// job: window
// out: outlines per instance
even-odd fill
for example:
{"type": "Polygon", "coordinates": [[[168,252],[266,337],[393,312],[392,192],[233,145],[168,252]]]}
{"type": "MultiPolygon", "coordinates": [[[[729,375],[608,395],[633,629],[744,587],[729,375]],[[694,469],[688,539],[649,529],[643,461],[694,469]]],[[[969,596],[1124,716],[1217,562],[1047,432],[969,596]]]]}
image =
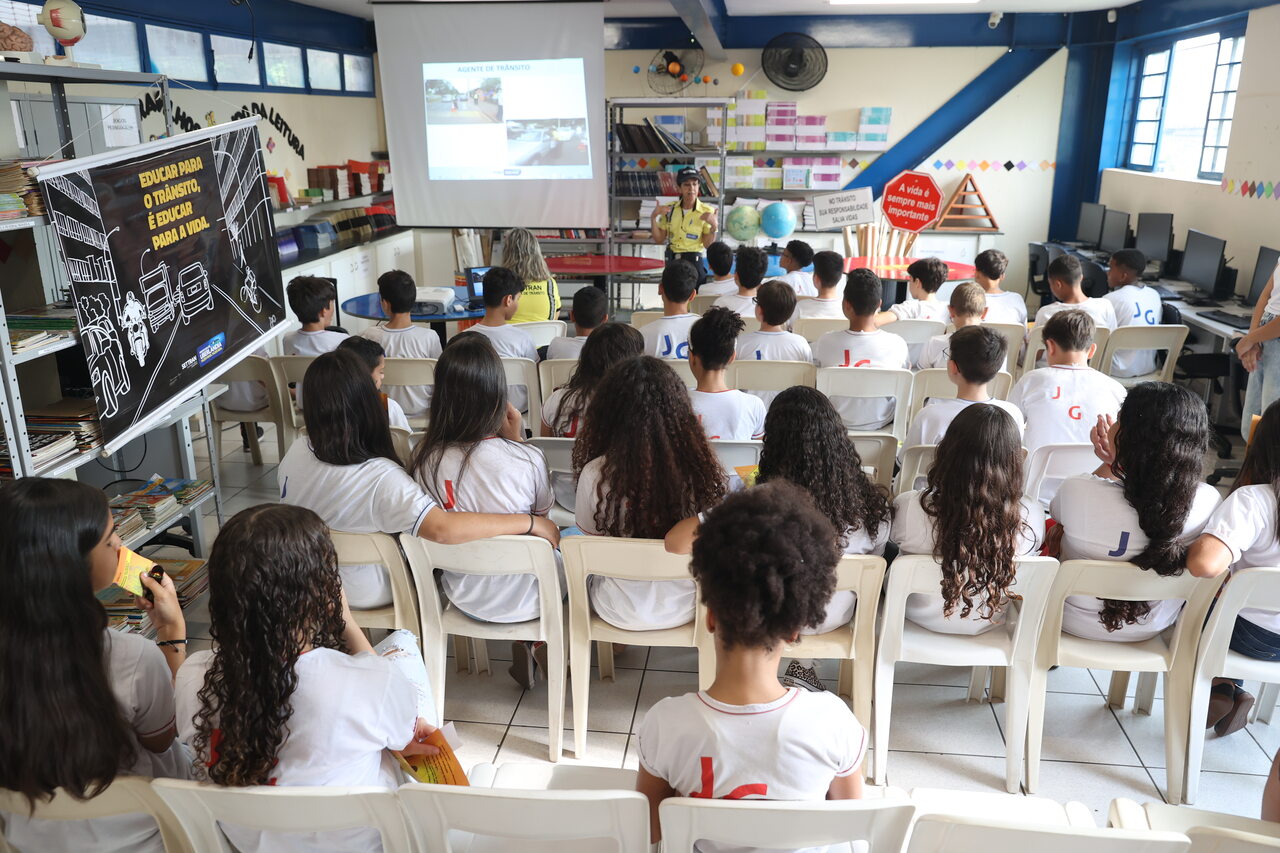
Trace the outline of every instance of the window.
{"type": "Polygon", "coordinates": [[[303,88],[305,84],[303,69],[301,48],[267,42],[263,42],[262,45],[267,84],[271,86],[294,88],[303,88]]]}
{"type": "Polygon", "coordinates": [[[40,9],[39,5],[9,0],[0,0],[0,19],[22,30],[33,38],[33,52],[43,56],[54,55],[56,51],[55,42],[43,26],[35,21],[40,9]]]}
{"type": "Polygon", "coordinates": [[[370,57],[348,54],[343,56],[346,90],[353,92],[373,92],[373,62],[370,57]]]}
{"type": "Polygon", "coordinates": [[[214,59],[214,78],[219,83],[239,84],[257,86],[261,85],[261,75],[257,51],[252,50],[254,44],[251,40],[215,35],[210,35],[211,43],[214,59]]]}
{"type": "Polygon", "coordinates": [[[1137,83],[1128,165],[1132,168],[1186,178],[1220,179],[1225,162],[1240,73],[1244,36],[1214,32],[1181,39],[1149,50],[1142,58],[1137,83]]]}
{"type": "Polygon", "coordinates": [[[204,47],[204,37],[202,33],[146,24],[146,35],[152,71],[174,78],[202,82],[208,82],[208,71],[204,47]]]}
{"type": "Polygon", "coordinates": [[[307,48],[307,64],[310,88],[315,89],[342,90],[340,59],[339,53],[307,48]]]}
{"type": "Polygon", "coordinates": [[[142,70],[137,29],[135,22],[85,13],[86,37],[71,49],[76,61],[97,65],[110,70],[137,72],[142,70]]]}

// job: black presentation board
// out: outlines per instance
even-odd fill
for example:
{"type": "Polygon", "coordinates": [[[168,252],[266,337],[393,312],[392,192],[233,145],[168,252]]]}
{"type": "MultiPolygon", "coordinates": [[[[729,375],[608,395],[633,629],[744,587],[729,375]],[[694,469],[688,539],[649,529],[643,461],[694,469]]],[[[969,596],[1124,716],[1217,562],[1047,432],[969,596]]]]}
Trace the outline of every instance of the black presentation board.
{"type": "Polygon", "coordinates": [[[150,153],[137,152],[120,161],[40,179],[48,211],[57,234],[72,287],[73,302],[108,449],[118,445],[132,427],[155,412],[166,410],[209,382],[212,375],[286,318],[279,258],[257,128],[249,123],[193,142],[150,153]]]}

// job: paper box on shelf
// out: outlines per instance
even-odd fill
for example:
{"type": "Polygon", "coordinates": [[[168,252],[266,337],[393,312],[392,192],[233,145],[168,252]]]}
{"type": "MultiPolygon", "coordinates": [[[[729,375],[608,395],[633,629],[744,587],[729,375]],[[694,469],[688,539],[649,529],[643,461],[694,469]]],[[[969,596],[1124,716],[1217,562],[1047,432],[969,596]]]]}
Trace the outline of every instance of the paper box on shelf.
{"type": "Polygon", "coordinates": [[[784,165],[782,169],[782,188],[788,190],[804,190],[810,188],[810,176],[811,170],[805,166],[790,166],[784,165]]]}
{"type": "Polygon", "coordinates": [[[827,139],[827,148],[834,150],[854,150],[856,146],[858,138],[858,133],[851,131],[827,131],[826,135],[827,139]]]}

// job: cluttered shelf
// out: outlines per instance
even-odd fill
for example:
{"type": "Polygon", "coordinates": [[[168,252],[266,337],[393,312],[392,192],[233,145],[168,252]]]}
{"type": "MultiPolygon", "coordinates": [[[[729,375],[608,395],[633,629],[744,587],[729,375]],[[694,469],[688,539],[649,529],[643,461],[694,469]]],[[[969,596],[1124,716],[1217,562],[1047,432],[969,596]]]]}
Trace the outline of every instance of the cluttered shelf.
{"type": "Polygon", "coordinates": [[[118,532],[126,547],[133,548],[171,527],[183,517],[198,510],[215,497],[212,481],[203,479],[164,479],[156,477],[141,489],[111,498],[110,505],[118,532]]]}
{"type": "Polygon", "coordinates": [[[12,364],[22,364],[32,360],[53,354],[78,345],[80,341],[74,332],[50,333],[35,344],[27,344],[19,348],[14,346],[15,338],[21,340],[19,331],[14,331],[11,335],[12,364]]]}
{"type": "Polygon", "coordinates": [[[372,245],[384,240],[408,233],[413,229],[405,227],[396,226],[379,231],[371,240],[340,245],[336,244],[324,249],[302,249],[298,251],[297,255],[287,261],[282,258],[282,272],[292,268],[316,262],[351,249],[372,245]]]}

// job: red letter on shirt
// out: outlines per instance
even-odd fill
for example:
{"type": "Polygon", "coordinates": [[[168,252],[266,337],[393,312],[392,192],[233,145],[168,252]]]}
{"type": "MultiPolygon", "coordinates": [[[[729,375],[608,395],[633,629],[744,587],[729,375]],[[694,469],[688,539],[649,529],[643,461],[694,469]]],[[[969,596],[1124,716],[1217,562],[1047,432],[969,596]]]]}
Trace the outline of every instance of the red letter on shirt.
{"type": "MultiPolygon", "coordinates": [[[[691,798],[712,798],[714,789],[714,774],[712,762],[712,758],[703,755],[700,759],[702,789],[689,794],[691,798]]],[[[752,795],[767,796],[768,789],[767,784],[756,783],[738,786],[722,799],[741,799],[752,795]]]]}
{"type": "Polygon", "coordinates": [[[445,480],[445,486],[446,500],[443,506],[444,510],[450,510],[454,508],[455,503],[453,489],[453,485],[451,480],[445,480]]]}
{"type": "Polygon", "coordinates": [[[1055,388],[1055,392],[1050,399],[1061,399],[1061,387],[1059,386],[1055,388]]]}
{"type": "Polygon", "coordinates": [[[1082,420],[1082,414],[1081,407],[1077,405],[1074,405],[1069,408],[1068,413],[1069,418],[1076,420],[1082,420]]]}
{"type": "Polygon", "coordinates": [[[851,366],[851,355],[849,350],[844,350],[844,363],[838,366],[845,367],[851,366]]]}

